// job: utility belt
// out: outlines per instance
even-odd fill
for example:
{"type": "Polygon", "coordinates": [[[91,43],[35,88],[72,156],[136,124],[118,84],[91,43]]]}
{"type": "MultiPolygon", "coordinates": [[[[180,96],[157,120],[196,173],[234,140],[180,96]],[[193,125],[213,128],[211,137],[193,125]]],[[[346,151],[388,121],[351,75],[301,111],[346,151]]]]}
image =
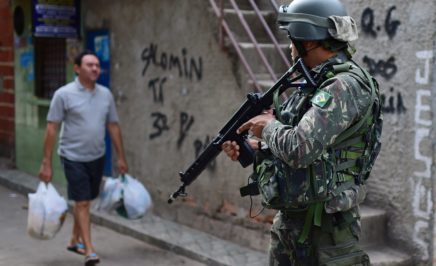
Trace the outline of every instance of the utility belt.
{"type": "MultiPolygon", "coordinates": [[[[316,189],[326,190],[326,193],[322,193],[323,197],[311,198],[310,190],[314,190],[310,186],[303,191],[297,191],[302,185],[288,188],[293,185],[286,182],[294,177],[285,176],[284,178],[273,176],[262,178],[269,180],[260,183],[259,177],[254,172],[250,177],[251,182],[247,185],[240,188],[240,197],[261,195],[262,199],[262,205],[267,208],[276,209],[292,213],[304,212],[312,205],[318,202],[322,202],[327,213],[333,213],[346,211],[362,203],[366,195],[366,187],[363,183],[359,183],[355,176],[350,174],[336,173],[334,178],[324,176],[319,178],[327,178],[324,184],[331,183],[336,183],[331,187],[327,186],[323,187],[317,186],[316,189]],[[289,196],[289,191],[293,188],[293,194],[289,196]],[[299,193],[303,195],[299,197],[295,196],[299,193]],[[288,195],[288,197],[284,197],[283,195],[288,195]],[[304,199],[299,202],[298,199],[304,199]],[[286,178],[288,180],[282,180],[286,178]]],[[[309,181],[310,177],[304,177],[304,179],[309,181]]]]}
{"type": "MultiPolygon", "coordinates": [[[[334,227],[344,228],[359,219],[361,217],[355,217],[355,213],[358,212],[354,209],[358,207],[354,207],[347,211],[334,213],[330,213],[322,212],[321,217],[322,224],[321,229],[326,233],[332,232],[334,227]]],[[[281,210],[279,211],[285,220],[292,220],[306,217],[309,210],[309,208],[304,209],[294,210],[281,210]]]]}
{"type": "MultiPolygon", "coordinates": [[[[333,153],[325,153],[321,159],[317,160],[307,168],[303,168],[295,169],[272,155],[271,151],[267,149],[256,153],[253,172],[249,179],[252,182],[241,188],[240,191],[241,196],[254,195],[261,195],[262,199],[262,205],[267,208],[280,210],[287,209],[304,209],[317,202],[327,202],[333,199],[340,204],[341,200],[335,199],[342,196],[343,192],[351,189],[357,194],[364,190],[357,188],[362,185],[357,183],[354,173],[337,172],[334,163],[335,159],[333,153]]],[[[348,206],[341,206],[337,207],[338,211],[343,211],[352,207],[347,204],[344,204],[348,206]]],[[[353,192],[346,192],[347,196],[353,192]]],[[[359,195],[359,198],[363,197],[359,195]]]]}

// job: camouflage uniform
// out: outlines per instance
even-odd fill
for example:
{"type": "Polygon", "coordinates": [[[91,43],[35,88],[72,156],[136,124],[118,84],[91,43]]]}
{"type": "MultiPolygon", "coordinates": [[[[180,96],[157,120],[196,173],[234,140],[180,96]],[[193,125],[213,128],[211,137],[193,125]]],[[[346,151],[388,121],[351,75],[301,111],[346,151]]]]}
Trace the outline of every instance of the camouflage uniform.
{"type": "Polygon", "coordinates": [[[279,210],[275,218],[271,230],[270,265],[369,265],[369,256],[357,246],[360,234],[360,224],[359,205],[365,197],[365,188],[363,181],[368,177],[380,148],[380,139],[382,124],[379,93],[377,84],[369,75],[352,61],[349,42],[357,39],[357,29],[355,21],[347,15],[345,8],[339,0],[294,0],[288,5],[283,5],[279,8],[278,19],[279,27],[287,32],[292,43],[293,51],[303,58],[313,56],[303,43],[307,41],[317,41],[325,49],[335,52],[335,56],[310,70],[318,88],[299,87],[280,107],[275,99],[276,120],[272,121],[263,128],[262,137],[266,144],[256,153],[252,180],[257,182],[262,198],[262,203],[265,207],[279,210]]]}
{"type": "MultiPolygon", "coordinates": [[[[280,109],[281,114],[288,113],[282,121],[276,120],[268,124],[263,130],[262,137],[266,143],[271,154],[289,166],[289,171],[308,168],[325,153],[327,148],[335,144],[335,138],[364,116],[371,103],[371,92],[352,78],[346,78],[346,75],[339,75],[329,79],[313,96],[313,92],[306,93],[300,90],[294,91],[287,101],[283,103],[280,109]],[[314,99],[320,92],[328,94],[322,94],[324,100],[323,104],[315,104],[314,99]],[[290,116],[298,104],[304,105],[295,117],[290,116]]],[[[365,195],[364,186],[355,186],[345,191],[338,196],[324,203],[324,210],[322,214],[322,227],[311,225],[309,237],[302,245],[298,243],[307,215],[307,208],[294,208],[282,209],[277,213],[271,230],[270,265],[369,265],[369,258],[357,245],[360,232],[360,220],[358,204],[362,201],[365,195]]],[[[311,70],[318,74],[328,65],[343,63],[348,60],[344,53],[338,55],[311,70]]],[[[309,186],[309,184],[299,184],[298,187],[309,186]]]]}

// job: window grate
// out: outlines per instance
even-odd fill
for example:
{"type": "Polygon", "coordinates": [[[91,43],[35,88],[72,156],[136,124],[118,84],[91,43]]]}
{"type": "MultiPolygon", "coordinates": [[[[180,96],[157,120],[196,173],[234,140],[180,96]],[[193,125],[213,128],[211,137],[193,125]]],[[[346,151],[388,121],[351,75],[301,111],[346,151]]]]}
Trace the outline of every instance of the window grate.
{"type": "Polygon", "coordinates": [[[35,38],[34,46],[35,48],[35,95],[40,98],[51,99],[55,91],[61,86],[65,85],[66,79],[66,41],[62,38],[35,38]]]}

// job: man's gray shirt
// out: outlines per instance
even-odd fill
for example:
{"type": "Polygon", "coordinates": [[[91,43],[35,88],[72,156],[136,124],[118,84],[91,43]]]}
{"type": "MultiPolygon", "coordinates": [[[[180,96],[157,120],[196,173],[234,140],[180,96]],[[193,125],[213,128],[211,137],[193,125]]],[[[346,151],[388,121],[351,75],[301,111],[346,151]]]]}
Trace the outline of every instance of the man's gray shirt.
{"type": "Polygon", "coordinates": [[[118,122],[118,118],[113,97],[109,89],[96,83],[94,90],[88,90],[84,88],[76,77],[76,80],[58,89],[55,93],[51,102],[47,118],[48,122],[62,122],[58,151],[59,155],[73,161],[82,162],[90,162],[103,156],[105,152],[105,130],[107,123],[118,122]]]}

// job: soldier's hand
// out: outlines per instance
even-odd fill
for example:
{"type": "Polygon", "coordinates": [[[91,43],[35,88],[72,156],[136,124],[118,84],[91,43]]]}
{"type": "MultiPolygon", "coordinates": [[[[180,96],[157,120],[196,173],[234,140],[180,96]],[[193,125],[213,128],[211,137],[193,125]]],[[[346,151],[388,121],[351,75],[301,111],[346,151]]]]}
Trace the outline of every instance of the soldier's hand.
{"type": "Polygon", "coordinates": [[[47,183],[51,182],[53,173],[52,170],[51,164],[46,162],[43,162],[41,165],[39,173],[39,176],[40,180],[46,183],[47,183]]]}
{"type": "MultiPolygon", "coordinates": [[[[240,148],[236,141],[227,141],[222,144],[222,149],[231,160],[236,161],[238,160],[240,154],[239,150],[240,148]]],[[[258,150],[259,146],[257,141],[253,139],[247,139],[247,141],[253,150],[258,150]]]]}
{"type": "Polygon", "coordinates": [[[237,129],[237,133],[239,134],[247,130],[249,130],[250,134],[258,138],[262,138],[262,133],[263,129],[270,121],[275,120],[275,116],[269,111],[264,111],[262,114],[254,117],[242,125],[237,129]]]}
{"type": "Polygon", "coordinates": [[[240,148],[236,141],[227,141],[222,144],[222,149],[230,159],[234,161],[238,160],[239,154],[240,154],[239,151],[240,148]]]}
{"type": "Polygon", "coordinates": [[[248,139],[245,141],[247,141],[253,150],[259,150],[259,145],[260,145],[258,140],[252,139],[248,139]]]}

